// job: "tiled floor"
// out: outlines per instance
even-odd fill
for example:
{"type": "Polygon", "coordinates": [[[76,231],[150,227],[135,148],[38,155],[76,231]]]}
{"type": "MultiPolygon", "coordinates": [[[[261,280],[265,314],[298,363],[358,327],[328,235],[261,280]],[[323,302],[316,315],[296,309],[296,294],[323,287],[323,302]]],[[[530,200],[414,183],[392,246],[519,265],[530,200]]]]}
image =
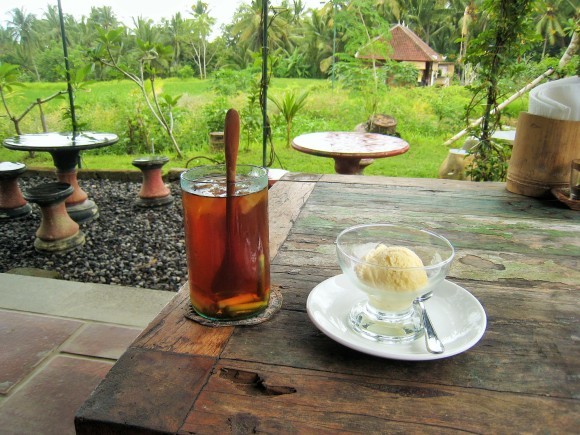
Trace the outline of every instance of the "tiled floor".
{"type": "MultiPolygon", "coordinates": [[[[79,408],[117,360],[140,333],[144,327],[173,295],[141,289],[141,301],[146,312],[147,297],[151,299],[148,309],[149,320],[139,317],[128,318],[126,314],[116,322],[99,320],[105,315],[110,316],[110,311],[102,315],[94,305],[96,292],[111,302],[112,296],[120,292],[122,288],[113,289],[110,295],[105,288],[89,288],[77,283],[80,291],[74,296],[86,302],[86,311],[92,314],[87,318],[74,318],[56,315],[53,307],[48,307],[48,313],[38,313],[37,307],[32,304],[29,312],[21,304],[27,297],[21,293],[29,292],[33,297],[40,283],[43,288],[47,282],[63,288],[63,281],[48,280],[40,281],[10,277],[0,273],[0,434],[74,434],[74,415],[79,408]],[[12,295],[15,290],[19,292],[17,301],[12,295]],[[29,286],[34,283],[34,290],[29,286]]],[[[62,290],[63,308],[71,298],[71,288],[62,290]]],[[[53,289],[50,294],[57,298],[60,291],[53,289]]],[[[124,298],[134,289],[127,289],[124,298]]],[[[53,306],[57,306],[57,300],[53,299],[53,306]]]]}
{"type": "Polygon", "coordinates": [[[0,311],[0,363],[2,378],[0,392],[4,395],[0,403],[0,432],[14,434],[74,434],[74,414],[112,366],[115,361],[138,335],[142,329],[112,325],[95,324],[40,315],[0,311]]]}

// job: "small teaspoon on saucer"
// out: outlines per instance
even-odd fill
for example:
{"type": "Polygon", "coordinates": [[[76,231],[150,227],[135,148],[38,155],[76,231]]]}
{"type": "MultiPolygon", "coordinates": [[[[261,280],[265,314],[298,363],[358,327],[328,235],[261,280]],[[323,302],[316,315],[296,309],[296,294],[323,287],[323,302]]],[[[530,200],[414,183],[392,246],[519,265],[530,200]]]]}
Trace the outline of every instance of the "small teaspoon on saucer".
{"type": "Polygon", "coordinates": [[[444,345],[438,337],[428,315],[424,302],[432,296],[432,291],[414,300],[419,306],[422,312],[422,319],[425,333],[425,337],[426,347],[429,352],[436,354],[440,354],[444,352],[444,345]]]}

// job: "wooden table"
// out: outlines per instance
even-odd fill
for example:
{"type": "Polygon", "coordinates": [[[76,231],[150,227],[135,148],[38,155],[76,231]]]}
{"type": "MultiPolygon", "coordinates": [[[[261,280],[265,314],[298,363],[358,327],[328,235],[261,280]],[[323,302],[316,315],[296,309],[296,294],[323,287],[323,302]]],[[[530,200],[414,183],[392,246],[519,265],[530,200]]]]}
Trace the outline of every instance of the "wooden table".
{"type": "Polygon", "coordinates": [[[362,160],[390,157],[402,154],[408,151],[410,145],[400,138],[376,133],[350,132],[319,132],[301,135],[295,138],[292,143],[292,147],[297,150],[308,154],[325,157],[332,157],[335,162],[335,171],[339,174],[362,174],[364,169],[368,164],[360,164],[362,160]]]}
{"type": "Polygon", "coordinates": [[[530,198],[507,192],[503,183],[478,183],[465,181],[328,175],[320,176],[288,174],[270,190],[272,281],[284,294],[283,309],[271,320],[255,327],[205,328],[184,318],[188,300],[184,287],[125,353],[76,415],[76,429],[80,434],[158,431],[172,433],[333,433],[344,432],[375,433],[578,433],[580,422],[580,302],[580,214],[553,200],[530,198]],[[447,237],[456,246],[456,258],[447,278],[470,291],[483,304],[489,320],[483,340],[467,351],[449,358],[432,361],[408,362],[375,357],[343,347],[320,332],[309,320],[306,310],[307,295],[319,282],[340,273],[333,244],[338,231],[355,223],[376,222],[405,222],[431,229],[447,237]]]}

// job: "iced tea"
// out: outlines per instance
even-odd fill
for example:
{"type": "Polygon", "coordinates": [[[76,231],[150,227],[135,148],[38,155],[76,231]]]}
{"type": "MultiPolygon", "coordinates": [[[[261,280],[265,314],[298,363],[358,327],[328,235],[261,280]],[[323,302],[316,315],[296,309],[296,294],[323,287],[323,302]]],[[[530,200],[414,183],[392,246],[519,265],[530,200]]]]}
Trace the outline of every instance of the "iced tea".
{"type": "Polygon", "coordinates": [[[262,168],[244,165],[238,165],[234,197],[226,198],[225,167],[221,166],[193,168],[182,175],[181,180],[189,280],[190,300],[195,311],[205,317],[213,319],[238,319],[253,316],[268,306],[270,290],[267,171],[262,168]]]}

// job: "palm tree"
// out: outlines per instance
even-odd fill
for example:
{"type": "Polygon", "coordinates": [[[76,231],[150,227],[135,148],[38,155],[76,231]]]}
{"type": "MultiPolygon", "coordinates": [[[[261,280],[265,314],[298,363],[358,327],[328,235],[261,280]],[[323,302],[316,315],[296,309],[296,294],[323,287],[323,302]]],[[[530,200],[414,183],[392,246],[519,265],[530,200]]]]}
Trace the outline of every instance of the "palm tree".
{"type": "Polygon", "coordinates": [[[401,19],[406,22],[413,31],[429,45],[432,45],[432,38],[438,33],[446,28],[445,19],[447,12],[446,8],[447,2],[439,0],[401,0],[401,7],[402,12],[401,19]]]}
{"type": "Polygon", "coordinates": [[[152,19],[146,18],[140,16],[136,18],[134,17],[132,18],[134,26],[133,33],[138,41],[140,40],[152,46],[160,42],[161,40],[161,34],[160,30],[154,23],[152,19]]]}
{"type": "Polygon", "coordinates": [[[103,6],[101,7],[91,7],[90,16],[89,14],[88,21],[94,26],[106,31],[112,30],[118,28],[121,24],[115,15],[111,7],[109,6],[103,6]]]}
{"type": "Polygon", "coordinates": [[[181,57],[181,44],[185,36],[186,29],[185,26],[185,21],[180,13],[178,12],[168,20],[163,19],[163,35],[168,39],[168,43],[173,49],[172,69],[174,70],[178,67],[181,57]]]}
{"type": "Polygon", "coordinates": [[[287,1],[282,2],[282,7],[290,10],[290,16],[288,20],[291,23],[295,25],[299,25],[306,10],[306,4],[301,0],[292,0],[292,5],[287,5],[287,1]]]}
{"type": "Polygon", "coordinates": [[[465,0],[453,0],[445,2],[442,8],[439,25],[441,30],[431,34],[431,43],[433,48],[439,53],[457,58],[458,54],[461,50],[462,27],[458,24],[464,15],[465,7],[465,0]]]}
{"type": "MultiPolygon", "coordinates": [[[[262,45],[262,12],[263,2],[269,0],[254,0],[249,4],[243,3],[239,8],[234,15],[233,22],[230,30],[239,42],[239,43],[255,52],[260,52],[262,45]]],[[[275,19],[270,18],[268,32],[268,47],[272,52],[278,48],[283,48],[290,51],[293,47],[290,40],[289,33],[290,27],[286,18],[287,11],[276,15],[275,19]]]]}
{"type": "Polygon", "coordinates": [[[391,24],[400,23],[401,21],[401,6],[399,0],[376,0],[376,6],[378,11],[381,16],[391,24]]]}
{"type": "Polygon", "coordinates": [[[214,24],[216,20],[209,16],[207,4],[200,1],[192,8],[193,19],[186,20],[185,25],[186,31],[183,40],[192,51],[192,57],[199,70],[199,75],[201,79],[207,78],[207,65],[215,53],[209,53],[209,38],[214,24]]]}
{"type": "Polygon", "coordinates": [[[39,38],[35,30],[36,18],[34,15],[26,13],[24,8],[15,8],[10,12],[11,18],[7,24],[7,28],[9,31],[13,40],[18,44],[26,60],[28,68],[33,70],[37,80],[40,81],[40,77],[34,58],[34,52],[38,47],[39,38]]]}
{"type": "Polygon", "coordinates": [[[481,0],[470,0],[465,7],[462,17],[458,21],[459,26],[461,29],[461,34],[459,55],[458,62],[463,65],[461,72],[461,83],[465,84],[469,84],[471,80],[469,77],[471,69],[471,65],[465,64],[465,60],[467,53],[467,49],[472,35],[477,35],[486,26],[487,16],[483,15],[478,18],[478,14],[480,14],[481,0]]]}
{"type": "Polygon", "coordinates": [[[316,77],[323,73],[327,73],[331,67],[333,56],[333,32],[331,26],[332,14],[325,14],[321,11],[313,10],[307,20],[304,21],[304,41],[302,47],[305,53],[308,62],[311,66],[310,72],[312,77],[316,77]]]}
{"type": "Polygon", "coordinates": [[[542,58],[546,57],[545,56],[548,44],[553,45],[556,43],[556,36],[564,36],[564,31],[561,24],[564,21],[559,13],[562,2],[561,0],[550,0],[550,1],[537,2],[536,6],[540,15],[539,21],[537,23],[536,30],[543,38],[542,58]]]}
{"type": "Polygon", "coordinates": [[[48,40],[60,42],[61,38],[60,20],[57,7],[53,5],[47,5],[47,8],[43,15],[43,19],[41,22],[43,29],[43,35],[47,37],[48,40]]]}

